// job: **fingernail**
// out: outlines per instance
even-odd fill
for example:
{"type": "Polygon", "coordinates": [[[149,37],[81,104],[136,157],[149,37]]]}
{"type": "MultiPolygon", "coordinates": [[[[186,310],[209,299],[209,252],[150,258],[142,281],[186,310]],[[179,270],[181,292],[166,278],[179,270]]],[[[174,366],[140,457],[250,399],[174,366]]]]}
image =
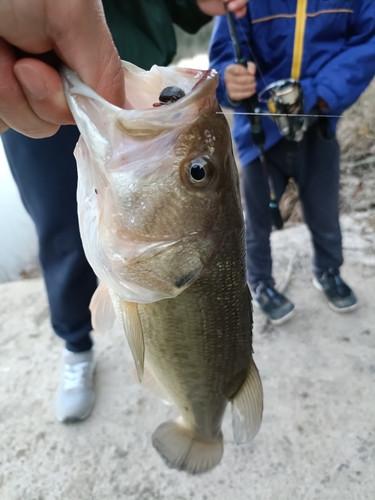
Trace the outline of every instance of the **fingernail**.
{"type": "Polygon", "coordinates": [[[41,73],[31,65],[24,63],[15,66],[14,71],[18,80],[25,91],[30,97],[34,99],[39,100],[46,98],[49,94],[49,90],[43,77],[41,73]]]}

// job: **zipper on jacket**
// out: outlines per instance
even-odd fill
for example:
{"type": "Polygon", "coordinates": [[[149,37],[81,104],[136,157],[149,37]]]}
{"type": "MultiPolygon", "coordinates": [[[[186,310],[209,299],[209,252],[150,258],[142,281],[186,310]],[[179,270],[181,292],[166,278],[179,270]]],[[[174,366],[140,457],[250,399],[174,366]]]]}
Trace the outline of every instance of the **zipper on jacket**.
{"type": "Polygon", "coordinates": [[[308,0],[297,0],[296,20],[293,53],[292,69],[291,73],[291,77],[298,80],[300,77],[302,64],[303,52],[305,29],[307,13],[307,6],[308,0]]]}

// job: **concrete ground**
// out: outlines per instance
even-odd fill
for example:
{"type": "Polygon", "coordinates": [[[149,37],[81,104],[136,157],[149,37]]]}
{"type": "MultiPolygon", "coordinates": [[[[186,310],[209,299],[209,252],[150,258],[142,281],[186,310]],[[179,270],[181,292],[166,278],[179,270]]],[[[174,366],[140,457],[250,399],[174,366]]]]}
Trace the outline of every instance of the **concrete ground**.
{"type": "Polygon", "coordinates": [[[105,336],[95,335],[98,363],[96,382],[97,404],[91,417],[82,424],[63,425],[56,422],[54,412],[54,393],[58,382],[62,341],[55,337],[49,324],[48,309],[43,283],[40,279],[0,284],[0,499],[5,500],[115,500],[119,499],[152,500],[373,500],[375,496],[375,259],[374,214],[370,217],[358,213],[356,218],[346,216],[343,220],[346,263],[342,274],[358,294],[360,308],[351,314],[339,315],[330,310],[321,295],[311,285],[309,236],[302,225],[272,234],[276,276],[282,280],[288,266],[292,270],[286,294],[295,302],[297,310],[294,319],[281,327],[268,327],[259,312],[255,312],[255,358],[263,381],[265,397],[264,417],[260,432],[252,443],[240,446],[234,444],[229,410],[224,421],[225,451],[221,464],[210,473],[194,477],[168,469],[151,445],[151,434],[160,423],[176,413],[133,379],[133,361],[120,328],[105,336]]]}

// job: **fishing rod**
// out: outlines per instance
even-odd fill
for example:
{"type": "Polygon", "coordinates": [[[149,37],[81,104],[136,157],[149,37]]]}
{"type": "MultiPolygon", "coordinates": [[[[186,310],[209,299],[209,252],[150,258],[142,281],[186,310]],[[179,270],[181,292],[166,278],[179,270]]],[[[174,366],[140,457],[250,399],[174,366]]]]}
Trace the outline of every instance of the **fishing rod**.
{"type": "MultiPolygon", "coordinates": [[[[265,135],[261,120],[261,110],[259,106],[259,102],[255,93],[254,95],[241,101],[244,106],[248,116],[250,124],[250,131],[253,143],[258,148],[260,161],[267,178],[270,198],[269,205],[271,215],[272,223],[276,229],[283,229],[283,220],[281,216],[275,191],[272,178],[268,169],[264,151],[265,135]]],[[[235,55],[235,63],[240,64],[247,68],[247,61],[243,56],[239,42],[235,26],[234,14],[228,10],[227,4],[225,4],[226,16],[231,39],[235,55]]]]}
{"type": "MultiPolygon", "coordinates": [[[[254,144],[259,148],[263,157],[263,148],[265,141],[265,136],[261,121],[259,103],[256,95],[255,94],[250,97],[242,100],[242,102],[249,115],[250,126],[250,130],[254,144]]],[[[235,54],[235,63],[243,66],[247,69],[247,60],[243,57],[234,23],[234,14],[229,11],[226,2],[225,4],[226,13],[228,26],[233,47],[235,54]]]]}

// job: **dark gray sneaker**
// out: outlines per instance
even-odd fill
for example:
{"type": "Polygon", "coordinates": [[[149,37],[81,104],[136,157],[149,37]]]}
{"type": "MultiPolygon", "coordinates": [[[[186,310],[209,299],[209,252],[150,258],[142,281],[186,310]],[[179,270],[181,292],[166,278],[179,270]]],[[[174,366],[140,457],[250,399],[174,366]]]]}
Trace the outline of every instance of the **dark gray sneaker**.
{"type": "Polygon", "coordinates": [[[252,292],[254,303],[257,306],[261,309],[271,323],[271,324],[278,325],[282,324],[288,320],[293,315],[295,307],[293,303],[287,299],[284,295],[280,293],[272,287],[263,283],[259,283],[254,291],[252,292]]]}
{"type": "Polygon", "coordinates": [[[313,284],[315,288],[324,293],[328,301],[329,306],[336,312],[342,313],[351,311],[357,308],[357,299],[350,287],[343,281],[339,274],[339,271],[335,269],[330,269],[323,273],[321,277],[313,277],[313,284]]]}
{"type": "Polygon", "coordinates": [[[56,395],[56,411],[57,417],[60,422],[69,423],[86,419],[90,415],[95,403],[95,398],[94,385],[93,381],[96,362],[93,349],[87,351],[76,353],[71,352],[65,349],[63,357],[64,359],[63,369],[59,386],[56,395]]]}

